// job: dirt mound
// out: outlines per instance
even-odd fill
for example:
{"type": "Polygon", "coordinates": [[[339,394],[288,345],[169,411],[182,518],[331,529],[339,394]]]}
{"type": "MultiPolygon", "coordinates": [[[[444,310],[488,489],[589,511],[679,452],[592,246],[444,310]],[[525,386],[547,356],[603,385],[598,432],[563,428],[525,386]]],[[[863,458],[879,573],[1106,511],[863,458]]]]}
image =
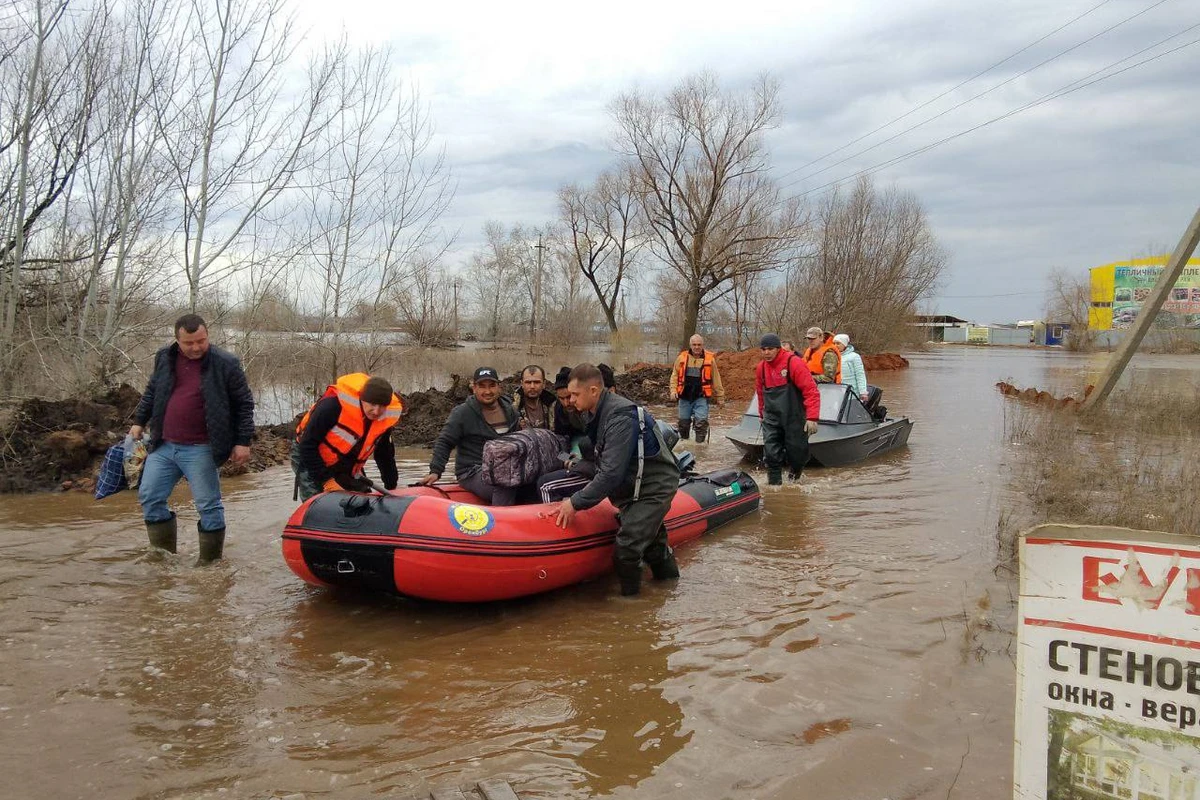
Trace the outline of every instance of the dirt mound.
{"type": "MultiPolygon", "coordinates": [[[[110,446],[123,439],[132,422],[132,416],[141,394],[130,385],[124,384],[93,397],[61,400],[28,399],[16,406],[3,433],[5,447],[0,456],[0,492],[26,492],[56,489],[92,490],[103,455],[110,446]]],[[[289,426],[264,427],[257,431],[251,447],[251,462],[247,465],[224,468],[224,474],[262,470],[269,466],[286,462],[290,437],[289,426]]]]}
{"type": "Polygon", "coordinates": [[[746,401],[754,394],[755,384],[755,372],[758,364],[761,360],[761,352],[757,347],[741,351],[721,351],[716,354],[716,360],[727,401],[746,401]]]}
{"type": "Polygon", "coordinates": [[[1076,411],[1080,408],[1082,403],[1093,391],[1094,386],[1089,384],[1085,388],[1081,399],[1069,396],[1060,398],[1048,392],[1030,387],[1023,389],[1004,381],[996,382],[997,389],[1005,396],[1014,397],[1026,402],[1048,408],[1059,409],[1066,409],[1076,411]]]}
{"type": "MultiPolygon", "coordinates": [[[[759,348],[752,348],[741,351],[724,351],[717,353],[717,364],[728,401],[747,401],[754,393],[756,368],[761,358],[759,348]]],[[[908,360],[897,354],[885,353],[881,354],[862,356],[865,369],[869,372],[899,369],[907,368],[909,364],[908,360]]]]}
{"type": "Polygon", "coordinates": [[[904,369],[910,366],[908,360],[898,354],[890,353],[881,353],[872,355],[862,355],[863,365],[868,372],[873,371],[882,371],[904,369]]]}
{"type": "Polygon", "coordinates": [[[669,382],[672,368],[670,365],[638,363],[626,372],[615,376],[617,392],[639,404],[659,404],[669,402],[669,382]]]}

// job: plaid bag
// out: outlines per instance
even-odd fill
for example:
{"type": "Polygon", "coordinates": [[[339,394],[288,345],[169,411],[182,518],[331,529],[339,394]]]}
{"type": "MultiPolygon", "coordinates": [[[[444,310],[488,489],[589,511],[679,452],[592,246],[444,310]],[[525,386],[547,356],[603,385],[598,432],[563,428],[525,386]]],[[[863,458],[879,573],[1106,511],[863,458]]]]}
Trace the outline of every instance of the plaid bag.
{"type": "Polygon", "coordinates": [[[513,432],[485,442],[482,459],[482,476],[484,481],[494,486],[513,487],[534,483],[539,476],[563,468],[562,452],[567,440],[546,429],[532,428],[513,432]]]}
{"type": "Polygon", "coordinates": [[[96,501],[128,488],[124,465],[125,452],[123,443],[116,443],[107,450],[97,478],[94,494],[96,501]]]}

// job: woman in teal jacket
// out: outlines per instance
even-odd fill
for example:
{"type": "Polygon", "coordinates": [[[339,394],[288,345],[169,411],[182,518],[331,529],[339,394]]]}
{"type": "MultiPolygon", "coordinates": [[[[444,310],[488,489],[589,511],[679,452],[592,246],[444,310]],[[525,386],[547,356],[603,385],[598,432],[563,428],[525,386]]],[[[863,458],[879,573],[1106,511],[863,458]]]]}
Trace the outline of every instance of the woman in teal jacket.
{"type": "Polygon", "coordinates": [[[833,340],[841,352],[843,381],[846,384],[851,385],[864,403],[868,401],[868,388],[864,365],[861,357],[850,343],[848,335],[844,334],[837,334],[833,340]]]}

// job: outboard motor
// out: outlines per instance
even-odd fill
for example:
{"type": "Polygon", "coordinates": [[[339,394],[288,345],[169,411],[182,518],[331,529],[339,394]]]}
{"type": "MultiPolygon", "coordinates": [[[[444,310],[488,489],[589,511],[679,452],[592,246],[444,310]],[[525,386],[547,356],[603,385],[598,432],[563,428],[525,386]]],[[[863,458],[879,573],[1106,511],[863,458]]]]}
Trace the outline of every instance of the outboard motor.
{"type": "Polygon", "coordinates": [[[661,420],[656,420],[655,424],[664,441],[671,450],[682,477],[695,472],[696,458],[690,451],[681,451],[675,454],[674,449],[680,440],[679,432],[672,426],[661,420]]]}
{"type": "Polygon", "coordinates": [[[883,392],[881,388],[872,385],[868,385],[868,399],[863,405],[875,421],[882,421],[886,419],[887,411],[887,407],[880,404],[883,392]]]}
{"type": "Polygon", "coordinates": [[[664,441],[670,450],[673,450],[680,440],[680,434],[674,427],[661,420],[655,420],[655,424],[664,441]]]}

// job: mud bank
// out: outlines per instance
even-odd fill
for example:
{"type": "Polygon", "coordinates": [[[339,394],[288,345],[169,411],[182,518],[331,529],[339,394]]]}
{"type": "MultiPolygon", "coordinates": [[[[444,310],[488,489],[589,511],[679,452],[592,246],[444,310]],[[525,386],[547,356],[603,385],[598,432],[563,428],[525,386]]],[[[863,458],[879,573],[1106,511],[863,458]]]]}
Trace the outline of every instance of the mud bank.
{"type": "MultiPolygon", "coordinates": [[[[60,400],[28,399],[8,408],[0,426],[0,493],[12,493],[63,490],[92,491],[104,453],[127,434],[141,392],[125,384],[92,397],[60,400]]],[[[393,432],[393,441],[400,446],[431,446],[451,410],[469,395],[469,378],[453,374],[449,390],[430,389],[403,395],[407,413],[393,432]]],[[[222,475],[256,472],[287,462],[297,419],[289,423],[257,427],[251,446],[251,461],[245,465],[225,465],[222,475]]],[[[669,403],[670,364],[636,363],[616,375],[617,391],[638,403],[653,404],[669,403]]],[[[759,359],[758,349],[718,353],[718,364],[729,400],[747,400],[754,389],[754,369],[759,359]]],[[[905,368],[909,363],[900,356],[866,356],[867,370],[905,368]],[[874,367],[869,359],[884,359],[874,367]]],[[[519,387],[519,376],[513,374],[502,381],[503,390],[511,397],[519,387]]]]}
{"type": "MultiPolygon", "coordinates": [[[[99,467],[108,448],[125,438],[141,393],[125,384],[92,397],[60,400],[29,399],[7,408],[0,422],[0,494],[62,490],[93,491],[99,467]]],[[[407,413],[393,432],[393,441],[399,446],[431,446],[451,410],[469,395],[469,378],[454,374],[448,390],[429,389],[403,395],[407,413]]],[[[251,459],[247,465],[225,465],[222,475],[258,472],[286,462],[298,417],[290,423],[257,427],[251,446],[251,459]]],[[[617,375],[618,389],[639,402],[659,402],[667,399],[666,379],[670,368],[651,367],[617,375]]],[[[503,390],[511,396],[519,386],[519,376],[512,375],[502,381],[503,390]]]]}

